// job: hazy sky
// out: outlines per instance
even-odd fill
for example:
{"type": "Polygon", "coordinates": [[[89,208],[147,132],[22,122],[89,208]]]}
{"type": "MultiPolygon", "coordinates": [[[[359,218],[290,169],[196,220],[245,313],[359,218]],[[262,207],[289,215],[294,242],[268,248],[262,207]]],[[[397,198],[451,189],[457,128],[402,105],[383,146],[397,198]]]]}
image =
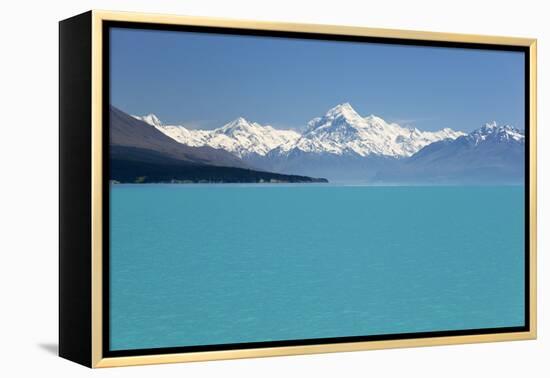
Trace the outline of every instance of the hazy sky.
{"type": "Polygon", "coordinates": [[[524,55],[518,52],[423,47],[240,36],[181,32],[151,31],[114,28],[111,33],[111,103],[127,113],[136,114],[154,113],[165,123],[182,124],[196,128],[217,128],[241,115],[249,120],[282,128],[303,128],[310,119],[323,115],[330,107],[348,101],[363,116],[374,114],[391,121],[425,130],[431,130],[449,127],[459,130],[470,131],[491,120],[524,128],[524,55]]]}

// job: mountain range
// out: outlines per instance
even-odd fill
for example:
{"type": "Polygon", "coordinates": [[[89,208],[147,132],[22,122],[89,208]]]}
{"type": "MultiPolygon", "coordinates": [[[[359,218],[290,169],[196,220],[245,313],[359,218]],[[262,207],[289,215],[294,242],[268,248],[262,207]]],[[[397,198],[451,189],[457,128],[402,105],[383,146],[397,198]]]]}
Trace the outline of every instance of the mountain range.
{"type": "Polygon", "coordinates": [[[109,168],[111,181],[116,182],[227,182],[235,183],[264,182],[326,182],[326,179],[317,179],[309,177],[268,172],[255,169],[238,157],[222,149],[217,149],[207,146],[189,146],[178,142],[143,121],[134,118],[111,105],[109,115],[110,126],[109,131],[110,147],[109,145],[110,159],[109,168]]]}
{"type": "Polygon", "coordinates": [[[227,152],[249,166],[262,170],[290,174],[324,177],[337,181],[432,183],[477,182],[517,182],[523,179],[525,137],[521,131],[509,126],[499,126],[495,123],[488,124],[468,134],[447,128],[436,131],[424,131],[388,122],[376,115],[360,116],[348,102],[332,107],[322,116],[312,119],[301,134],[294,130],[283,130],[249,121],[241,117],[213,130],[196,130],[180,125],[166,125],[153,114],[133,117],[146,123],[183,145],[196,148],[210,147],[215,150],[227,152]]]}
{"type": "Polygon", "coordinates": [[[429,143],[448,138],[455,139],[465,133],[447,128],[435,132],[421,131],[415,128],[403,127],[395,123],[388,123],[381,118],[373,115],[361,117],[348,102],[334,107],[323,116],[312,119],[303,134],[293,130],[284,130],[276,129],[271,126],[248,121],[241,116],[219,128],[211,130],[199,130],[189,129],[182,125],[165,125],[153,114],[135,117],[157,128],[167,135],[181,143],[190,146],[207,146],[228,151],[241,158],[256,154],[262,156],[269,154],[289,155],[296,151],[315,153],[330,153],[340,155],[352,154],[364,157],[374,155],[397,157],[410,156],[429,143]]]}
{"type": "Polygon", "coordinates": [[[393,169],[379,172],[376,178],[383,182],[416,183],[414,182],[435,183],[488,184],[515,184],[524,182],[525,162],[525,136],[523,132],[510,126],[499,126],[494,121],[468,134],[452,140],[448,139],[432,143],[402,162],[393,169]]]}

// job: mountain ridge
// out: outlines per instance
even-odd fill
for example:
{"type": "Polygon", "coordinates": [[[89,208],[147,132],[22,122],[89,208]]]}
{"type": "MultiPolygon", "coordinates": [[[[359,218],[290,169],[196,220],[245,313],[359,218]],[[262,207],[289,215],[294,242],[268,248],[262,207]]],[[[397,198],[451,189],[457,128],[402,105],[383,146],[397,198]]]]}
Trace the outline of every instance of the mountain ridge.
{"type": "Polygon", "coordinates": [[[197,147],[188,146],[178,142],[146,123],[127,114],[111,105],[109,115],[109,152],[110,156],[109,173],[110,180],[114,182],[133,183],[156,182],[193,182],[238,183],[288,182],[293,183],[327,182],[326,179],[298,175],[284,174],[253,169],[246,163],[237,157],[224,150],[215,149],[207,146],[197,147]]]}
{"type": "Polygon", "coordinates": [[[360,116],[349,103],[342,103],[330,109],[322,116],[313,118],[301,134],[292,130],[279,130],[269,126],[247,121],[242,116],[214,130],[190,130],[182,126],[168,126],[161,123],[156,116],[150,115],[138,117],[180,143],[195,146],[212,146],[230,153],[239,158],[245,163],[260,170],[289,174],[325,177],[333,181],[378,182],[461,181],[488,181],[517,182],[523,174],[524,146],[524,134],[519,130],[507,125],[499,126],[496,122],[488,123],[469,133],[445,128],[435,131],[422,131],[415,128],[403,127],[396,123],[390,123],[375,115],[360,116]]]}
{"type": "Polygon", "coordinates": [[[181,143],[191,146],[208,146],[228,151],[241,158],[253,155],[265,156],[277,152],[282,155],[288,154],[294,149],[314,153],[330,153],[339,155],[356,154],[360,156],[378,155],[396,157],[410,156],[426,145],[445,138],[455,138],[466,134],[447,128],[437,131],[421,131],[415,128],[403,127],[395,123],[388,123],[381,118],[373,115],[361,117],[349,103],[342,103],[328,110],[324,116],[314,118],[309,122],[305,131],[301,134],[293,130],[283,130],[249,121],[241,117],[213,130],[195,130],[187,128],[183,125],[163,125],[154,114],[133,117],[144,121],[181,143]]]}
{"type": "Polygon", "coordinates": [[[161,122],[154,122],[159,119],[152,114],[144,116],[132,116],[135,118],[143,121],[155,127],[168,136],[183,144],[195,147],[207,146],[218,149],[222,149],[231,153],[240,158],[243,158],[250,154],[265,155],[270,151],[280,145],[299,138],[300,134],[293,130],[286,130],[276,129],[268,125],[261,125],[255,122],[250,122],[243,117],[240,117],[214,130],[201,130],[189,129],[182,125],[166,125],[161,122]]]}
{"type": "Polygon", "coordinates": [[[453,140],[445,140],[433,143],[425,147],[415,154],[390,170],[379,172],[376,179],[385,182],[415,183],[420,182],[459,183],[491,183],[514,184],[523,183],[525,175],[525,134],[520,130],[508,125],[499,126],[496,122],[488,123],[466,135],[453,140]]]}

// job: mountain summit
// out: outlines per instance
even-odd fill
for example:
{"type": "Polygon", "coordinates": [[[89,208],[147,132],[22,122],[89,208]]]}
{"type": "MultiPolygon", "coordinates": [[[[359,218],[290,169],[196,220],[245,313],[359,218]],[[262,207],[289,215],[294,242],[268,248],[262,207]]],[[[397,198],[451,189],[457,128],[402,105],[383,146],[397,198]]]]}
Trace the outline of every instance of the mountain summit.
{"type": "Polygon", "coordinates": [[[476,145],[484,142],[491,141],[494,143],[505,142],[511,142],[524,143],[525,137],[522,131],[513,127],[508,125],[500,126],[494,121],[485,125],[469,134],[467,138],[470,142],[476,145]]]}
{"type": "Polygon", "coordinates": [[[162,126],[162,122],[160,120],[155,114],[151,113],[143,116],[135,116],[133,117],[137,119],[143,121],[151,125],[156,126],[162,126]]]}
{"type": "Polygon", "coordinates": [[[283,145],[280,152],[290,154],[296,149],[308,153],[330,153],[340,155],[358,155],[363,157],[370,156],[408,157],[430,143],[448,138],[454,139],[465,134],[464,133],[446,128],[436,132],[422,131],[415,128],[407,128],[394,123],[388,123],[383,119],[374,115],[362,117],[357,113],[349,103],[343,103],[330,109],[324,116],[315,118],[308,123],[308,128],[295,145],[283,145]]]}
{"type": "MultiPolygon", "coordinates": [[[[351,104],[346,102],[338,105],[328,110],[324,117],[316,118],[319,120],[323,119],[332,121],[340,119],[341,120],[345,120],[351,123],[360,119],[360,116],[351,105],[351,104]]],[[[315,123],[311,126],[315,127],[315,123]]]]}

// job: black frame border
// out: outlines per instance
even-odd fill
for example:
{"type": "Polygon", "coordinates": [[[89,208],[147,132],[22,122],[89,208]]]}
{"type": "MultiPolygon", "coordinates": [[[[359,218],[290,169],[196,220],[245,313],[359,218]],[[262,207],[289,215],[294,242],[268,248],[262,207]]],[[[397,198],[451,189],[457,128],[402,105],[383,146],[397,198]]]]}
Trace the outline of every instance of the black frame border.
{"type": "Polygon", "coordinates": [[[530,48],[526,46],[507,45],[461,42],[421,40],[389,37],[378,37],[301,32],[279,31],[222,27],[166,24],[126,21],[104,21],[102,23],[102,144],[102,164],[103,172],[102,183],[103,209],[102,230],[103,234],[102,247],[103,252],[102,267],[103,274],[102,291],[102,358],[216,351],[315,345],[360,342],[416,339],[440,337],[467,336],[510,333],[515,332],[529,332],[531,328],[530,319],[530,212],[530,106],[531,102],[530,93],[531,86],[530,75],[530,48]],[[109,139],[110,71],[110,28],[116,28],[184,32],[299,39],[371,43],[411,46],[453,48],[523,52],[525,60],[524,84],[525,166],[525,180],[524,184],[525,210],[524,308],[524,326],[457,330],[436,331],[357,336],[237,343],[122,350],[110,350],[110,326],[109,322],[110,284],[110,273],[109,262],[110,244],[109,139]]]}

